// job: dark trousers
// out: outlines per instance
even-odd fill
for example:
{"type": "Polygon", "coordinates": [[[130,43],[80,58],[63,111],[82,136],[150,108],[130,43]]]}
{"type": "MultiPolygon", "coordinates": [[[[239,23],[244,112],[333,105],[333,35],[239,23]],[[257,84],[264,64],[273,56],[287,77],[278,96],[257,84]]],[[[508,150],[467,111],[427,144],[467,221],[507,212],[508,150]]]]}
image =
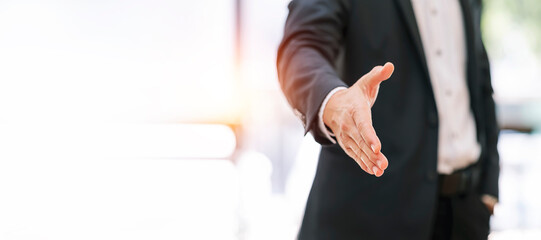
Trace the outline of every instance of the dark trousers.
{"type": "Polygon", "coordinates": [[[480,195],[473,193],[463,194],[465,195],[451,196],[440,196],[437,205],[435,213],[435,218],[432,237],[433,240],[485,240],[488,238],[489,230],[489,226],[490,212],[481,200],[480,195]]]}

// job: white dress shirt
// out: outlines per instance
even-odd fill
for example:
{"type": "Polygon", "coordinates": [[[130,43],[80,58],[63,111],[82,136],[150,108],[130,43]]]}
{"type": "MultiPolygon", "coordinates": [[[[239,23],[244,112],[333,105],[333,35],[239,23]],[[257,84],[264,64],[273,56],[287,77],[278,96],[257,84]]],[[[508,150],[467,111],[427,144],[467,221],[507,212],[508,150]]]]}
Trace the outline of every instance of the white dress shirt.
{"type": "MultiPolygon", "coordinates": [[[[459,0],[411,0],[420,34],[426,58],[431,82],[438,111],[439,120],[438,164],[437,169],[440,174],[450,174],[455,170],[463,168],[477,161],[480,155],[481,149],[476,137],[477,136],[475,123],[470,104],[470,97],[466,81],[466,48],[463,17],[459,0]]],[[[319,112],[319,128],[331,142],[336,143],[331,134],[326,128],[322,119],[324,108],[332,95],[344,87],[339,87],[330,92],[324,100],[319,112]]]]}

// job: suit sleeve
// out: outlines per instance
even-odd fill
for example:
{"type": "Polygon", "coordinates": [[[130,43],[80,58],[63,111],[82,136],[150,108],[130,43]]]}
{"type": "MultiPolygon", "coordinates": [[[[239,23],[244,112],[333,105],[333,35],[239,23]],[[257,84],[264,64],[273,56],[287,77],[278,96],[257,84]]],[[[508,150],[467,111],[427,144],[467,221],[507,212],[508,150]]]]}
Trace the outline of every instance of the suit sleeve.
{"type": "MultiPolygon", "coordinates": [[[[485,117],[484,118],[485,122],[483,126],[484,128],[486,148],[484,150],[483,159],[481,159],[481,166],[483,169],[481,176],[480,187],[481,194],[486,194],[499,198],[499,180],[500,166],[499,155],[497,147],[499,135],[499,126],[497,122],[496,107],[493,95],[494,93],[491,81],[490,66],[488,56],[484,45],[481,39],[479,55],[479,63],[480,78],[482,79],[481,92],[481,99],[480,99],[485,117]]],[[[480,18],[483,7],[482,1],[478,1],[477,3],[479,7],[477,9],[479,18],[477,24],[480,24],[480,18]]]]}
{"type": "Polygon", "coordinates": [[[499,127],[497,121],[495,105],[493,94],[493,90],[491,82],[489,61],[486,51],[483,46],[482,56],[482,60],[480,63],[482,77],[484,78],[482,93],[482,99],[484,106],[485,117],[486,121],[485,125],[486,141],[486,151],[485,158],[482,165],[484,169],[481,181],[482,193],[491,195],[498,198],[499,190],[499,183],[498,183],[500,168],[499,156],[497,147],[499,135],[499,127]]]}
{"type": "Polygon", "coordinates": [[[318,127],[318,112],[323,101],[329,92],[337,87],[348,87],[340,78],[335,69],[335,63],[343,43],[344,33],[347,17],[347,7],[345,1],[337,0],[293,0],[289,5],[289,14],[285,26],[284,35],[278,50],[277,67],[280,85],[289,103],[303,123],[305,130],[305,134],[310,131],[319,144],[331,144],[318,127]]]}

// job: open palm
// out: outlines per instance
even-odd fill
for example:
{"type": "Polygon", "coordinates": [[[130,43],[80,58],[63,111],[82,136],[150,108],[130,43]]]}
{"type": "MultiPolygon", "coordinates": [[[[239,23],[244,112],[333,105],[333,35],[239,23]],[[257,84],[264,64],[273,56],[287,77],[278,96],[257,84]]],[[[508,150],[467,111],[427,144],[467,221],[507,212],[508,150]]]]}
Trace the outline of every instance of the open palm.
{"type": "Polygon", "coordinates": [[[381,152],[381,143],[378,138],[372,125],[371,108],[375,102],[378,94],[380,83],[390,78],[394,70],[394,65],[391,63],[387,63],[383,66],[376,66],[368,73],[363,76],[352,86],[338,92],[331,97],[324,110],[323,119],[324,123],[330,128],[335,135],[340,145],[348,155],[356,161],[363,170],[370,174],[380,177],[388,165],[388,160],[381,152]]]}

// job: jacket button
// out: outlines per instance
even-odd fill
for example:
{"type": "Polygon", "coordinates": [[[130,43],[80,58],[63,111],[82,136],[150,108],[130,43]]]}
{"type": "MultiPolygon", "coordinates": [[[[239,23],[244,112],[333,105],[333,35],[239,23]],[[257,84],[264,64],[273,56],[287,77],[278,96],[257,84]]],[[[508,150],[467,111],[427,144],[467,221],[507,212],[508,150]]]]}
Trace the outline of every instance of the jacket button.
{"type": "Polygon", "coordinates": [[[428,122],[429,126],[434,127],[436,127],[438,124],[438,117],[436,112],[429,112],[428,117],[428,122]]]}

